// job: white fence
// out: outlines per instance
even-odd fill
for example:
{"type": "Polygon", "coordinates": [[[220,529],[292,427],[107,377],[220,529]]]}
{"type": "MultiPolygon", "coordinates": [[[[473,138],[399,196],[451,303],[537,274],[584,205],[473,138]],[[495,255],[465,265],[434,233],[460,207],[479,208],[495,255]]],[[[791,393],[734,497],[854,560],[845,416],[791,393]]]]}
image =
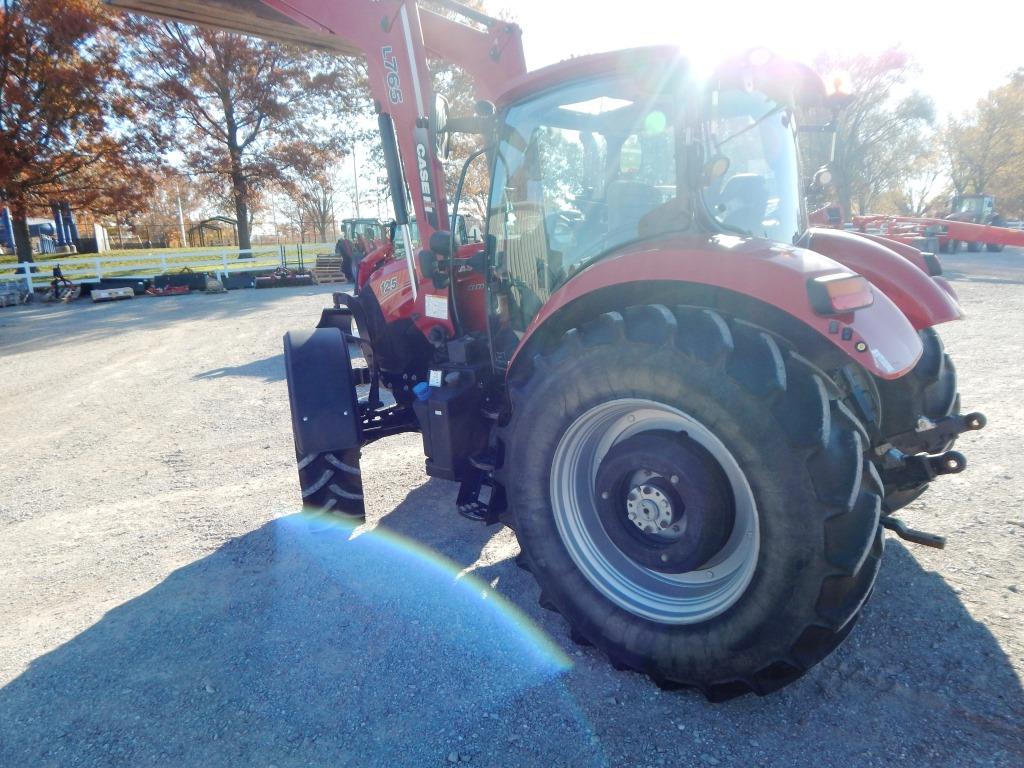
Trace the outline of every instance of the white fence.
{"type": "Polygon", "coordinates": [[[52,267],[59,266],[65,279],[77,283],[95,283],[105,278],[151,279],[157,276],[187,270],[225,275],[266,270],[283,265],[286,254],[280,245],[267,245],[244,250],[228,248],[206,250],[160,251],[121,254],[116,256],[74,256],[51,258],[37,262],[0,264],[0,279],[16,278],[23,281],[30,292],[38,288],[46,288],[52,278],[52,267]]]}

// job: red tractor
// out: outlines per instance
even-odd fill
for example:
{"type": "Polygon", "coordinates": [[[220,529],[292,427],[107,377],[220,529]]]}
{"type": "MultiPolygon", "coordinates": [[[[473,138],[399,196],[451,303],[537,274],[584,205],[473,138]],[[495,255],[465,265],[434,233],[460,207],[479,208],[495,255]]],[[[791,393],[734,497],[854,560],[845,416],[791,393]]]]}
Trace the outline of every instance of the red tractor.
{"type": "Polygon", "coordinates": [[[910,540],[941,547],[942,538],[909,529],[890,514],[921,494],[937,476],[965,469],[964,457],[949,449],[960,433],[984,426],[981,414],[960,415],[955,372],[933,327],[963,315],[949,286],[931,275],[918,250],[897,250],[859,235],[809,227],[798,167],[795,109],[826,97],[820,79],[809,69],[759,49],[729,61],[703,79],[674,48],[647,48],[580,57],[527,73],[518,27],[445,0],[426,7],[410,0],[115,0],[115,4],[162,15],[367,56],[403,254],[413,255],[406,199],[411,199],[422,249],[412,259],[385,254],[356,296],[338,295],[316,328],[285,336],[286,365],[302,499],[310,507],[361,521],[364,513],[359,449],[380,437],[406,431],[422,433],[428,475],[459,483],[458,512],[477,521],[511,525],[521,545],[520,563],[538,580],[541,603],[562,613],[577,641],[598,646],[616,667],[641,671],[665,687],[694,686],[713,699],[773,691],[795,680],[837,647],[852,629],[879,573],[885,527],[910,540]],[[452,131],[479,133],[482,148],[466,162],[488,162],[492,181],[485,242],[458,245],[446,228],[450,219],[438,149],[452,131]],[[452,61],[474,77],[479,101],[476,115],[449,119],[431,89],[427,56],[452,61]],[[359,377],[350,364],[349,342],[365,345],[370,368],[359,377]]]}

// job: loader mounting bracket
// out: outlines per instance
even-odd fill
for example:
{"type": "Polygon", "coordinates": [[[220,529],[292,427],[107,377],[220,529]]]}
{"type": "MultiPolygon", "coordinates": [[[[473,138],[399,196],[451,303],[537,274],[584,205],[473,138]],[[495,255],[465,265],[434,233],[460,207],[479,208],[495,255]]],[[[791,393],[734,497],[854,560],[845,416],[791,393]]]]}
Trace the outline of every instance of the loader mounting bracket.
{"type": "Polygon", "coordinates": [[[385,437],[401,433],[419,431],[419,427],[412,409],[405,406],[394,405],[364,410],[361,417],[362,431],[362,441],[364,445],[385,437]]]}

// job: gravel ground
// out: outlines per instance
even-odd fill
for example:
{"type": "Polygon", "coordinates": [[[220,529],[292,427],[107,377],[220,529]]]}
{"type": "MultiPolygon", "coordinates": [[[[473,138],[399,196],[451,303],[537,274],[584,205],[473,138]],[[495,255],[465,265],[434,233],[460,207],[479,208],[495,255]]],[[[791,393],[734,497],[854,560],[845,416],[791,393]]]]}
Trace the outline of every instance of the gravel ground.
{"type": "Polygon", "coordinates": [[[875,594],[847,643],[801,681],[774,696],[710,705],[694,692],[662,693],[641,675],[616,672],[594,651],[572,645],[562,618],[539,609],[533,577],[515,567],[516,540],[510,531],[473,524],[454,513],[455,485],[424,477],[418,436],[404,435],[377,443],[363,454],[369,523],[355,532],[299,513],[280,340],[285,328],[310,326],[329,297],[330,287],[139,299],[115,304],[0,309],[0,693],[0,766],[59,766],[499,766],[1024,765],[1024,574],[1024,439],[1019,428],[1024,253],[960,255],[948,263],[970,318],[941,330],[959,367],[965,408],[985,411],[991,426],[960,442],[972,465],[965,474],[945,478],[902,515],[910,525],[950,536],[944,553],[890,539],[875,594]]]}

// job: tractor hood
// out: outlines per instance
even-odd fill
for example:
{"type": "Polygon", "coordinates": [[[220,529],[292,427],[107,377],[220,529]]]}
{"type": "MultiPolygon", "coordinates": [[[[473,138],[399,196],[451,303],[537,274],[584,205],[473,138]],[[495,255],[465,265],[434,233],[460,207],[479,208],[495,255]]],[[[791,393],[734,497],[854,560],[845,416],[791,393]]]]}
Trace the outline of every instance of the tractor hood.
{"type": "Polygon", "coordinates": [[[225,30],[284,43],[324,49],[349,55],[362,55],[359,49],[344,45],[342,39],[325,28],[318,31],[299,24],[279,9],[287,8],[288,4],[279,0],[105,0],[108,5],[150,16],[225,30]]]}

